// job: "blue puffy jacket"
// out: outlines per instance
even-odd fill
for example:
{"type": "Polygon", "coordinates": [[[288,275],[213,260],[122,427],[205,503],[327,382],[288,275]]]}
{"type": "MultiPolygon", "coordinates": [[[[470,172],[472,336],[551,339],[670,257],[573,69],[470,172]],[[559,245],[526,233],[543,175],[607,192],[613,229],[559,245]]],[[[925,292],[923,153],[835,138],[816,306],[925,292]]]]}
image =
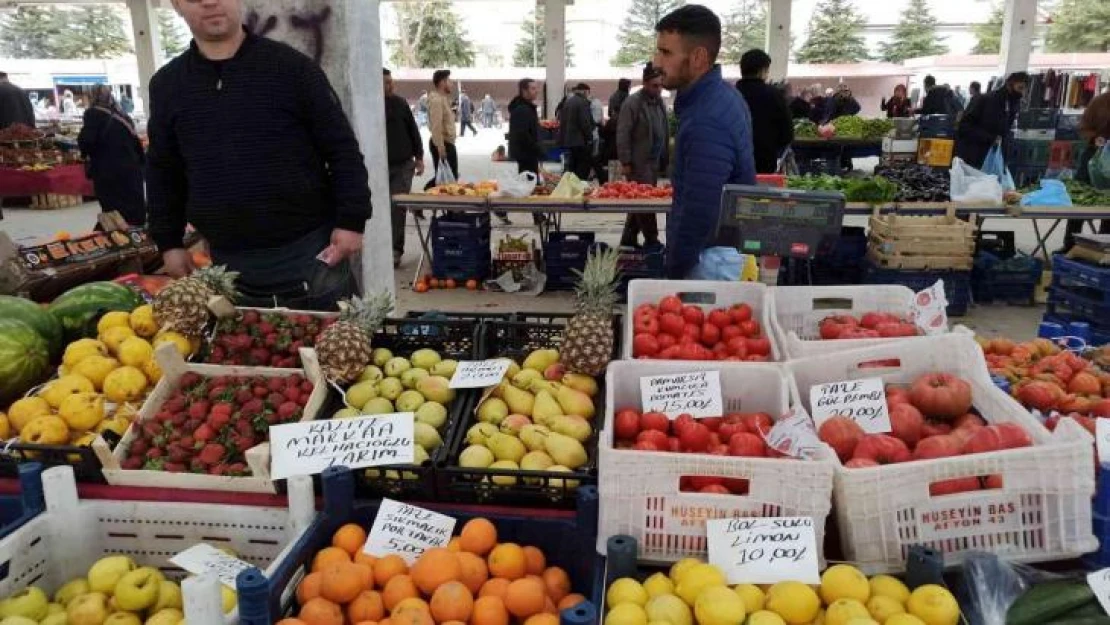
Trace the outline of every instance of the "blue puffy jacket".
{"type": "MultiPolygon", "coordinates": [[[[675,161],[671,179],[674,190],[673,206],[667,220],[667,276],[672,279],[684,279],[697,264],[701,251],[714,244],[719,220],[722,189],[725,184],[755,184],[756,177],[750,112],[741,95],[731,85],[723,82],[719,65],[677,95],[675,102],[675,112],[679,120],[676,138],[675,161]]],[[[736,245],[736,241],[727,241],[726,245],[736,245]]]]}

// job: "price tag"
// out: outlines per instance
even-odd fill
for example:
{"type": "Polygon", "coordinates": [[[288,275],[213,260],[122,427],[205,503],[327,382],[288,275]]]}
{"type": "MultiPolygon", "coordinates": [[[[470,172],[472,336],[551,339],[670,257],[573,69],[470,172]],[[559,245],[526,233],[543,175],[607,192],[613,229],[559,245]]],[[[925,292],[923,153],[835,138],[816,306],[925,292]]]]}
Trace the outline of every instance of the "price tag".
{"type": "Polygon", "coordinates": [[[1096,450],[1098,457],[1100,463],[1106,463],[1110,464],[1110,419],[1100,418],[1095,420],[1096,430],[1096,450]]]}
{"type": "Polygon", "coordinates": [[[796,405],[790,414],[777,421],[764,438],[768,446],[775,450],[795,458],[810,459],[816,457],[820,444],[813,420],[801,405],[796,405]]]}
{"type": "Polygon", "coordinates": [[[810,390],[810,404],[815,422],[817,426],[834,416],[847,416],[857,422],[866,433],[886,433],[892,430],[888,411],[883,382],[881,378],[868,378],[858,380],[838,382],[813,386],[810,390]]]}
{"type": "Polygon", "coordinates": [[[379,557],[395,554],[401,557],[411,566],[426,549],[446,546],[450,540],[456,522],[454,518],[411,505],[388,499],[383,499],[363,550],[368,555],[379,557]]]}
{"type": "Polygon", "coordinates": [[[948,303],[944,290],[944,283],[941,278],[935,284],[917,293],[914,298],[910,313],[910,317],[919,328],[927,335],[943,334],[947,331],[948,323],[946,310],[948,303]]]}
{"type": "Polygon", "coordinates": [[[345,419],[333,419],[277,425],[270,428],[271,464],[271,479],[281,479],[298,475],[315,475],[332,466],[345,466],[352,469],[374,466],[412,463],[414,459],[414,413],[398,413],[345,419]]]}
{"type": "Polygon", "coordinates": [[[706,525],[709,563],[724,571],[729,584],[749,583],[768,584],[784,581],[798,581],[808,584],[820,583],[815,531],[811,517],[770,517],[766,518],[740,518],[709,520],[706,525]]]}
{"type": "Polygon", "coordinates": [[[1110,568],[1105,568],[1088,574],[1086,578],[1089,586],[1095,595],[1104,612],[1110,615],[1110,568]]]}
{"type": "Polygon", "coordinates": [[[641,397],[644,412],[660,412],[673,419],[682,414],[689,414],[694,417],[709,417],[720,416],[724,413],[719,371],[702,371],[702,372],[644,377],[640,377],[641,397]]]}
{"type": "Polygon", "coordinates": [[[480,388],[495,386],[501,382],[510,366],[511,361],[507,359],[495,359],[482,361],[462,361],[458,362],[455,372],[450,381],[449,387],[453,389],[480,388]]]}
{"type": "Polygon", "coordinates": [[[254,566],[205,543],[200,543],[172,557],[170,562],[196,576],[213,572],[221,583],[235,590],[236,584],[236,578],[240,572],[254,566]]]}

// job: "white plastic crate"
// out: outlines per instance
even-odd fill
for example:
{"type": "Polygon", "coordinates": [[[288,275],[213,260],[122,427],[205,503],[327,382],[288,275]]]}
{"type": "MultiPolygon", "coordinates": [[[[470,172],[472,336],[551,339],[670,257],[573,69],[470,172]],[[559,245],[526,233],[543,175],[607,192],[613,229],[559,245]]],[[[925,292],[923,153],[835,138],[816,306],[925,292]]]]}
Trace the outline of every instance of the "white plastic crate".
{"type": "MultiPolygon", "coordinates": [[[[83,577],[98,559],[111,555],[127,555],[141,565],[158,567],[170,579],[181,580],[187,573],[168,562],[171,557],[201,542],[233,549],[239,557],[269,574],[310,525],[316,516],[311,477],[301,476],[289,480],[289,509],[240,505],[79,499],[71,467],[54,467],[42,473],[47,510],[0,542],[0,597],[6,597],[31,585],[38,586],[50,595],[72,578],[83,577]]],[[[190,585],[183,586],[186,617],[189,622],[217,623],[202,615],[221,614],[217,596],[192,592],[190,585]]],[[[229,625],[238,623],[237,610],[222,619],[229,625]]]]}
{"type": "Polygon", "coordinates": [[[909,546],[920,544],[943,551],[946,566],[961,564],[969,551],[988,551],[1013,561],[1032,562],[1067,559],[1089,552],[1099,545],[1092,532],[1091,499],[1095,489],[1094,460],[1090,435],[1073,421],[1064,422],[1051,434],[1026,409],[991,383],[982,352],[973,339],[966,334],[950,334],[908,342],[901,342],[791,361],[785,365],[803,404],[809,407],[809,389],[816,384],[868,377],[881,377],[887,383],[908,384],[925,372],[949,372],[971,383],[974,407],[988,423],[1017,423],[1027,431],[1035,444],[1031,447],[849,470],[837,463],[834,498],[844,557],[869,573],[902,571],[909,546]],[[928,487],[937,481],[989,475],[1001,475],[1003,487],[933,497],[928,487]]]}
{"type": "Polygon", "coordinates": [[[735,304],[746,303],[752,307],[754,319],[760,322],[763,332],[771,342],[772,356],[777,362],[784,356],[768,323],[770,319],[768,289],[764,284],[755,282],[702,281],[690,280],[681,281],[640,279],[630,281],[627,293],[627,309],[624,320],[623,359],[631,359],[634,334],[634,310],[642,304],[657,304],[664,296],[677,295],[682,299],[684,304],[696,305],[706,312],[716,308],[728,308],[735,304]]]}
{"type": "Polygon", "coordinates": [[[607,369],[605,426],[599,438],[599,489],[601,501],[597,549],[604,555],[608,538],[622,533],[638,539],[641,560],[667,563],[685,557],[706,556],[705,520],[718,518],[784,516],[808,516],[814,518],[818,544],[823,544],[825,520],[830,511],[834,469],[832,450],[822,447],[820,460],[807,461],[777,458],[756,458],[614,449],[613,416],[622,409],[641,409],[640,377],[702,371],[720,371],[725,412],[764,412],[777,419],[789,411],[789,383],[780,364],[722,362],[718,363],[637,360],[612,362],[607,369]],[[711,476],[749,480],[748,495],[680,493],[681,476],[711,476]]]}

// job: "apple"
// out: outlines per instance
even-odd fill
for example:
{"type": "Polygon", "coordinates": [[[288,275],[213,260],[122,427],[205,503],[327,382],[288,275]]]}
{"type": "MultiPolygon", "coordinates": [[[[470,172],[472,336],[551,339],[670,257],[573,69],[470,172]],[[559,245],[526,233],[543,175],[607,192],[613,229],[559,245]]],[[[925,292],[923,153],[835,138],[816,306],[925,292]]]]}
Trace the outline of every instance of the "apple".
{"type": "Polygon", "coordinates": [[[614,430],[617,438],[629,440],[635,438],[640,431],[641,427],[640,422],[640,416],[637,411],[627,409],[619,411],[614,419],[614,430]]]}
{"type": "Polygon", "coordinates": [[[640,418],[640,426],[642,430],[656,430],[665,433],[669,431],[671,424],[666,415],[656,412],[649,412],[643,414],[640,418]]]}
{"type": "Polygon", "coordinates": [[[879,463],[874,460],[867,458],[852,458],[846,462],[844,466],[847,468],[865,468],[881,466],[879,463]]]}
{"type": "Polygon", "coordinates": [[[942,434],[925,438],[919,441],[914,449],[912,458],[915,460],[922,460],[955,456],[959,455],[964,444],[962,439],[952,434],[942,434]]]}
{"type": "Polygon", "coordinates": [[[158,600],[161,584],[164,579],[160,571],[152,567],[142,567],[127,573],[117,582],[113,596],[119,608],[123,610],[134,612],[145,610],[155,604],[158,600]]]}
{"type": "Polygon", "coordinates": [[[911,448],[920,440],[924,419],[920,411],[910,404],[906,403],[900,403],[889,407],[889,416],[893,435],[902,440],[911,448]]]}
{"type": "Polygon", "coordinates": [[[668,437],[664,432],[652,429],[647,429],[642,431],[637,435],[636,440],[637,443],[644,442],[649,442],[658,450],[668,449],[668,437]]]}
{"type": "Polygon", "coordinates": [[[78,578],[68,582],[56,591],[53,598],[55,602],[64,606],[68,604],[74,597],[90,592],[90,587],[88,581],[83,578],[78,578]]]}
{"type": "Polygon", "coordinates": [[[939,496],[948,495],[978,490],[980,487],[978,478],[974,477],[965,477],[935,482],[929,485],[930,496],[939,496]]]}
{"type": "Polygon", "coordinates": [[[104,593],[92,592],[74,598],[66,607],[68,625],[102,625],[109,615],[108,598],[104,593]]]}
{"type": "Polygon", "coordinates": [[[138,616],[129,612],[112,612],[104,622],[104,625],[143,625],[143,623],[138,616]]]}
{"type": "Polygon", "coordinates": [[[39,587],[31,586],[16,593],[0,602],[0,618],[15,617],[23,617],[31,619],[37,622],[46,617],[48,613],[49,598],[39,587]]]}
{"type": "Polygon", "coordinates": [[[865,435],[863,429],[851,418],[844,416],[835,416],[822,423],[818,430],[818,437],[833,449],[843,463],[852,457],[859,440],[865,435]]]}
{"type": "Polygon", "coordinates": [[[742,432],[733,435],[729,440],[728,447],[728,452],[730,456],[747,457],[766,457],[766,448],[763,439],[755,434],[747,432],[742,432]]]}
{"type": "Polygon", "coordinates": [[[853,453],[853,458],[865,458],[873,460],[881,464],[892,464],[904,462],[911,459],[911,452],[903,441],[895,437],[884,434],[865,434],[858,442],[853,453]]]}
{"type": "Polygon", "coordinates": [[[124,556],[109,556],[99,560],[89,569],[87,577],[90,591],[101,593],[110,593],[114,591],[116,584],[122,576],[138,567],[130,557],[124,556]]]}
{"type": "Polygon", "coordinates": [[[689,452],[700,453],[705,451],[709,444],[710,432],[709,428],[699,423],[695,422],[689,425],[679,432],[679,438],[683,450],[689,452]]]}

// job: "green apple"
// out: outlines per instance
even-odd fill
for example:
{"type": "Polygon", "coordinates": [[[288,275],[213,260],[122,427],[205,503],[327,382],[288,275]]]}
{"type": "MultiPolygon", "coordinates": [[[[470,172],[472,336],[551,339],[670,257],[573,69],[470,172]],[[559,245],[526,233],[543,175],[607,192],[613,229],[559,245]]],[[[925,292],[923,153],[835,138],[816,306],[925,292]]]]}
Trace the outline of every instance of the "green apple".
{"type": "Polygon", "coordinates": [[[108,598],[104,593],[92,592],[75,597],[67,606],[67,625],[102,625],[109,615],[108,598]]]}
{"type": "Polygon", "coordinates": [[[143,567],[125,574],[117,583],[113,596],[119,608],[126,611],[133,612],[145,610],[155,604],[159,596],[161,584],[164,579],[160,571],[152,567],[143,567]]]}
{"type": "Polygon", "coordinates": [[[152,614],[168,608],[183,609],[183,602],[181,590],[177,583],[168,580],[164,580],[160,583],[158,598],[154,605],[149,610],[152,614]]]}
{"type": "Polygon", "coordinates": [[[346,392],[344,398],[347,405],[354,407],[360,407],[370,400],[378,396],[377,381],[362,381],[352,385],[346,392]]]}
{"type": "Polygon", "coordinates": [[[40,622],[40,625],[68,625],[68,617],[63,609],[63,612],[50,614],[40,622]]]}
{"type": "Polygon", "coordinates": [[[360,375],[357,381],[362,382],[366,381],[375,382],[379,381],[384,377],[384,373],[382,372],[381,368],[375,365],[368,365],[360,375]]]}
{"type": "Polygon", "coordinates": [[[0,617],[20,616],[39,621],[47,616],[49,599],[45,592],[35,586],[31,586],[14,594],[0,602],[0,617]]]}
{"type": "Polygon", "coordinates": [[[90,591],[100,593],[111,593],[119,580],[123,575],[137,568],[136,563],[128,556],[110,556],[99,560],[90,568],[87,577],[90,591]]]}
{"type": "Polygon", "coordinates": [[[437,429],[443,426],[447,418],[447,410],[443,405],[436,402],[427,401],[419,406],[415,413],[415,421],[425,423],[437,429]]]}
{"type": "Polygon", "coordinates": [[[70,581],[63,585],[54,595],[54,601],[63,606],[68,605],[69,601],[78,595],[85,594],[91,591],[89,582],[83,578],[78,578],[70,581]]]}
{"type": "Polygon", "coordinates": [[[421,349],[416,351],[411,355],[410,359],[413,367],[425,370],[429,370],[441,361],[441,357],[436,351],[429,349],[421,349]]]}
{"type": "Polygon", "coordinates": [[[337,410],[332,416],[333,419],[340,419],[357,417],[362,415],[359,409],[355,408],[348,407],[337,410]]]}
{"type": "Polygon", "coordinates": [[[488,468],[495,460],[493,453],[487,448],[481,445],[470,445],[460,453],[459,460],[459,466],[466,468],[488,468]]]}
{"type": "Polygon", "coordinates": [[[177,625],[183,621],[184,617],[183,613],[180,609],[172,608],[164,608],[157,611],[152,610],[152,614],[143,625],[177,625]]]}
{"type": "Polygon", "coordinates": [[[419,446],[423,448],[430,453],[439,447],[443,444],[442,438],[437,430],[428,424],[417,421],[414,425],[414,442],[419,446]]]}
{"type": "Polygon", "coordinates": [[[362,409],[362,415],[372,415],[391,414],[395,412],[393,404],[390,400],[380,397],[378,397],[369,401],[362,409]]]}
{"type": "Polygon", "coordinates": [[[426,402],[423,395],[414,390],[406,390],[398,397],[395,403],[396,409],[400,412],[414,412],[426,402]]]}
{"type": "Polygon", "coordinates": [[[384,378],[378,385],[379,396],[390,401],[396,400],[405,389],[399,378],[384,378]]]}

